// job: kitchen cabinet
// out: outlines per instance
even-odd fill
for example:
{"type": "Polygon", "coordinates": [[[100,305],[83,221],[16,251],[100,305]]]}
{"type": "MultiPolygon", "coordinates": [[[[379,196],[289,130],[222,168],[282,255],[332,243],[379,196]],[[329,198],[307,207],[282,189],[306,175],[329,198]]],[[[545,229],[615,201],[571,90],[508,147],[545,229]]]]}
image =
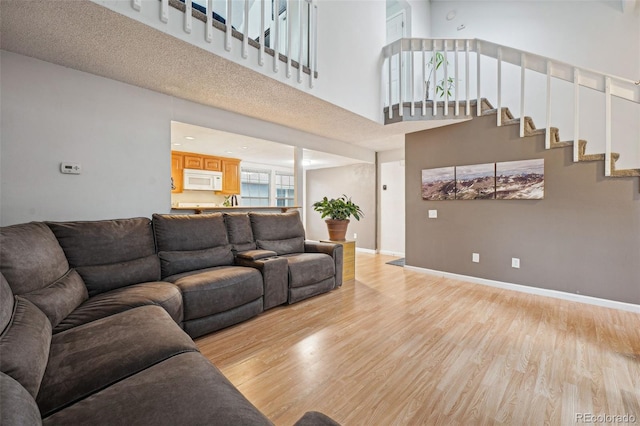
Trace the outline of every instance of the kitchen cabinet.
{"type": "Polygon", "coordinates": [[[215,157],[203,156],[203,168],[204,170],[215,171],[222,171],[221,163],[221,159],[217,157],[215,157]]]}
{"type": "Polygon", "coordinates": [[[221,164],[223,176],[223,188],[221,192],[224,194],[233,195],[240,194],[240,183],[241,179],[240,170],[240,160],[236,159],[224,158],[221,160],[221,164]]]}
{"type": "Polygon", "coordinates": [[[184,157],[184,168],[191,169],[203,169],[203,158],[201,155],[193,154],[185,154],[184,157]]]}
{"type": "Polygon", "coordinates": [[[183,192],[183,179],[184,159],[183,155],[172,152],[171,157],[171,163],[172,193],[179,193],[183,192]]]}
{"type": "Polygon", "coordinates": [[[180,193],[184,191],[183,172],[184,169],[190,169],[216,171],[221,171],[223,175],[223,187],[221,191],[217,191],[217,193],[228,195],[235,195],[240,194],[240,181],[241,177],[240,172],[240,159],[219,157],[195,153],[176,151],[171,151],[171,157],[172,161],[171,174],[173,181],[172,193],[180,193]]]}

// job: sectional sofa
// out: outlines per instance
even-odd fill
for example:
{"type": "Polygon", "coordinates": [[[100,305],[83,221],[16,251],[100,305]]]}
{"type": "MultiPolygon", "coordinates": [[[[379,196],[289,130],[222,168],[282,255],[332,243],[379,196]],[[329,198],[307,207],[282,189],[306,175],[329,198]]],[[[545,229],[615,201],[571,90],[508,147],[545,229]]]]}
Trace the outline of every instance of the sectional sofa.
{"type": "MultiPolygon", "coordinates": [[[[84,222],[33,222],[0,228],[0,424],[46,424],[261,425],[271,423],[200,353],[192,339],[250,318],[273,307],[302,300],[331,290],[342,285],[342,246],[306,241],[298,211],[285,213],[253,213],[189,215],[153,215],[153,219],[139,218],[84,222]]],[[[336,425],[334,421],[321,413],[309,412],[299,420],[298,425],[336,425]]]]}

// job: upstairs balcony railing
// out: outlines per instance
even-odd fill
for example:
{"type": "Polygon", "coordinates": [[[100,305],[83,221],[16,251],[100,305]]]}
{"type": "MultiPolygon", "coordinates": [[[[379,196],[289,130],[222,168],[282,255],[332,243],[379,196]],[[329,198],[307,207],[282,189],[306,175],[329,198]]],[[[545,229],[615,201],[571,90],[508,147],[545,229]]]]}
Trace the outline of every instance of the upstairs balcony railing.
{"type": "Polygon", "coordinates": [[[157,8],[159,3],[159,20],[163,23],[169,23],[170,16],[169,9],[173,8],[184,12],[183,29],[185,33],[192,34],[195,25],[205,25],[204,39],[207,44],[214,44],[214,31],[224,31],[223,48],[230,53],[234,47],[233,38],[241,41],[241,55],[243,59],[249,59],[249,49],[258,49],[258,65],[262,67],[272,65],[274,73],[279,73],[281,65],[286,67],[286,77],[290,78],[296,73],[298,83],[302,83],[306,73],[308,77],[309,86],[313,87],[317,72],[317,0],[131,0],[131,7],[139,12],[146,8],[157,8]]]}
{"type": "MultiPolygon", "coordinates": [[[[508,106],[522,117],[527,113],[542,111],[546,122],[546,147],[550,148],[551,122],[561,110],[571,110],[573,139],[577,141],[581,134],[581,109],[585,104],[580,98],[591,99],[590,91],[598,92],[601,96],[594,103],[600,103],[599,108],[604,110],[600,121],[604,123],[605,157],[605,173],[608,177],[611,172],[612,140],[612,113],[614,102],[617,109],[626,108],[632,130],[631,143],[635,145],[635,156],[640,157],[640,81],[635,81],[591,70],[513,48],[477,39],[401,39],[384,47],[383,52],[385,63],[382,74],[386,93],[384,106],[388,108],[388,117],[405,114],[403,106],[410,102],[410,115],[448,117],[452,106],[454,116],[481,114],[481,97],[489,98],[499,111],[504,106],[508,106]],[[557,86],[556,81],[570,86],[569,90],[559,90],[570,100],[569,105],[558,108],[558,99],[552,101],[552,87],[557,86]],[[525,90],[529,84],[534,84],[536,79],[542,85],[541,90],[525,90]],[[509,90],[510,105],[504,105],[505,90],[509,90]],[[471,99],[477,100],[476,111],[472,112],[471,99]],[[505,79],[505,66],[511,66],[510,75],[505,79]],[[398,103],[400,108],[391,108],[398,103]],[[514,106],[514,98],[519,98],[514,106]]],[[[574,162],[579,160],[579,144],[574,142],[574,162]]],[[[520,135],[525,136],[525,119],[520,119],[520,135]]],[[[502,114],[497,113],[497,125],[502,126],[502,114]]],[[[585,122],[594,115],[585,113],[585,122]]],[[[626,132],[622,137],[630,137],[626,132]]]]}

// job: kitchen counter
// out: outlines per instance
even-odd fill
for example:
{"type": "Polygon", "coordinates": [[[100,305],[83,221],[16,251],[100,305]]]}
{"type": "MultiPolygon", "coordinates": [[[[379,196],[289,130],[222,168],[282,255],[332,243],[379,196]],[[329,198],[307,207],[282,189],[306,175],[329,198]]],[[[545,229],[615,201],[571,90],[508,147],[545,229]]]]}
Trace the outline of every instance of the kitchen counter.
{"type": "Polygon", "coordinates": [[[238,212],[247,211],[276,211],[285,212],[291,209],[299,209],[302,207],[296,206],[285,206],[287,207],[279,206],[232,206],[227,207],[223,206],[213,207],[201,207],[171,207],[172,213],[177,212],[188,212],[190,211],[196,214],[201,214],[207,212],[240,211],[238,212]]]}

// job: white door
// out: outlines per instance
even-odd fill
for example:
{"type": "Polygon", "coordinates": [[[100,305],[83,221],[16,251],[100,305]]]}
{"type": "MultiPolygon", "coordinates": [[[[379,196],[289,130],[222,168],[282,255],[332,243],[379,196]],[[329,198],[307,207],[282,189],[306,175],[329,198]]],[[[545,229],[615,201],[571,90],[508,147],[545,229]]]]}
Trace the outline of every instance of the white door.
{"type": "MultiPolygon", "coordinates": [[[[405,14],[403,10],[401,12],[387,19],[386,30],[386,35],[387,45],[397,40],[405,37],[405,14]]],[[[398,86],[399,70],[399,56],[395,55],[392,59],[391,66],[392,105],[399,102],[398,86]]],[[[388,100],[388,92],[389,88],[387,86],[387,98],[388,100]]],[[[386,69],[385,72],[389,72],[386,69]]]]}
{"type": "Polygon", "coordinates": [[[381,214],[380,219],[380,253],[404,257],[405,253],[405,168],[404,161],[395,161],[387,163],[381,163],[381,183],[380,210],[381,214]]]}

